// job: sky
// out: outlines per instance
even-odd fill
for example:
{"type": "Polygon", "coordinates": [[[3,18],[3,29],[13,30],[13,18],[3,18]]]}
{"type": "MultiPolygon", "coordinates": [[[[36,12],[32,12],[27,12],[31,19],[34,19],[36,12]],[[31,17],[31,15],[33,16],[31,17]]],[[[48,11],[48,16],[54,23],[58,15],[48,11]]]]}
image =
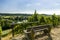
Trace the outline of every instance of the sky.
{"type": "Polygon", "coordinates": [[[0,0],[0,12],[3,13],[8,13],[6,12],[11,13],[33,13],[35,9],[36,10],[37,10],[38,13],[43,14],[41,13],[46,14],[52,14],[57,13],[55,14],[60,15],[60,0],[0,0]]]}

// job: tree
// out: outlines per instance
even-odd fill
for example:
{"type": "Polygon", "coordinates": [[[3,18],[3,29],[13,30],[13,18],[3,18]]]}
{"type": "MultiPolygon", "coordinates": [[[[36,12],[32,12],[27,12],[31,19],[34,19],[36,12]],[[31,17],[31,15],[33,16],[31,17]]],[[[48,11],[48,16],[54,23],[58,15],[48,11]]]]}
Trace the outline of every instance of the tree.
{"type": "Polygon", "coordinates": [[[46,18],[47,24],[51,24],[52,23],[51,19],[52,21],[51,17],[48,17],[46,18]]]}
{"type": "Polygon", "coordinates": [[[28,22],[33,22],[33,18],[31,16],[29,17],[28,18],[28,22]]]}
{"type": "Polygon", "coordinates": [[[12,20],[8,20],[4,19],[5,20],[1,20],[1,25],[3,30],[10,29],[10,26],[13,21],[12,20]]]}
{"type": "Polygon", "coordinates": [[[58,24],[58,19],[54,13],[52,16],[52,23],[55,28],[58,24]]]}
{"type": "Polygon", "coordinates": [[[45,20],[44,16],[41,16],[40,21],[39,19],[40,24],[46,24],[46,20],[45,20]]]}
{"type": "Polygon", "coordinates": [[[38,21],[37,15],[38,17],[36,10],[35,11],[33,17],[33,21],[38,21]]]}
{"type": "Polygon", "coordinates": [[[34,22],[38,21],[37,15],[38,17],[36,10],[35,10],[34,14],[30,17],[28,17],[28,21],[30,22],[34,22]]]}
{"type": "Polygon", "coordinates": [[[60,17],[59,15],[58,19],[59,25],[60,23],[60,17]]]}
{"type": "Polygon", "coordinates": [[[19,21],[19,17],[18,16],[14,19],[17,21],[19,21]]]}

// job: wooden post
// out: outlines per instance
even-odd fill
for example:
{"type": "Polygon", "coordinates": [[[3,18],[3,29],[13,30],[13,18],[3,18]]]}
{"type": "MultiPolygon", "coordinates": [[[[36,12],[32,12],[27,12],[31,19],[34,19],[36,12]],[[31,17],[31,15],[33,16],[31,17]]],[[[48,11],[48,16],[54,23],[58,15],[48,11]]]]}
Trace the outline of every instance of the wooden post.
{"type": "Polygon", "coordinates": [[[15,24],[14,21],[11,25],[12,29],[12,37],[14,37],[14,28],[15,24]]]}
{"type": "Polygon", "coordinates": [[[34,40],[34,33],[35,35],[34,30],[32,27],[31,32],[31,40],[34,40]]]}
{"type": "Polygon", "coordinates": [[[0,34],[0,40],[2,40],[2,36],[0,34]]]}
{"type": "Polygon", "coordinates": [[[1,23],[0,26],[0,40],[3,40],[1,39],[2,37],[2,32],[1,23]]]}

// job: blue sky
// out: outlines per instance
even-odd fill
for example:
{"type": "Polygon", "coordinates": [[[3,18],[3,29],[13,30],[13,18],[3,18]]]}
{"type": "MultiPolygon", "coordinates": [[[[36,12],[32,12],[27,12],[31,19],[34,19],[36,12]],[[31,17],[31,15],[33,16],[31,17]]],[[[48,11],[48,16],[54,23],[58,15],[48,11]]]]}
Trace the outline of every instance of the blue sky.
{"type": "Polygon", "coordinates": [[[35,9],[40,13],[52,14],[53,13],[59,14],[60,12],[60,0],[0,0],[0,12],[14,12],[12,13],[17,12],[23,12],[30,13],[34,12],[35,9]]]}

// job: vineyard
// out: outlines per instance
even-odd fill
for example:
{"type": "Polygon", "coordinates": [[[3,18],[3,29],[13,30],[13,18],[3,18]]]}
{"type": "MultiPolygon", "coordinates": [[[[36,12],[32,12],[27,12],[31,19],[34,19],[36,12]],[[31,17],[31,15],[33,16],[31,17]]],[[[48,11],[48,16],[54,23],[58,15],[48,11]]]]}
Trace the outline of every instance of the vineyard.
{"type": "MultiPolygon", "coordinates": [[[[22,35],[21,36],[24,35],[24,30],[27,30],[28,28],[31,28],[32,29],[33,27],[35,27],[35,26],[39,26],[39,25],[48,25],[49,23],[50,27],[49,26],[47,26],[47,29],[49,27],[49,30],[50,30],[49,33],[47,35],[49,34],[50,37],[50,31],[51,31],[51,29],[57,28],[58,29],[60,24],[60,16],[59,15],[55,15],[55,13],[53,15],[38,14],[35,9],[35,11],[34,14],[26,16],[24,15],[24,16],[22,16],[21,15],[19,16],[18,15],[17,16],[15,15],[13,16],[13,15],[8,15],[6,16],[6,15],[4,15],[2,16],[0,15],[0,40],[10,40],[10,39],[13,40],[14,37],[18,37],[19,38],[18,36],[22,35]],[[10,37],[8,38],[8,37],[10,37]],[[5,39],[4,39],[5,38],[5,39]]],[[[32,39],[31,40],[34,40],[33,35],[35,34],[33,33],[34,31],[32,30],[32,34],[31,34],[32,35],[32,39]],[[33,35],[32,35],[33,34],[33,35]]],[[[45,29],[44,31],[46,31],[44,34],[47,32],[45,29]]],[[[43,33],[43,32],[40,32],[40,33],[43,33]]],[[[50,38],[50,40],[53,40],[50,38]]],[[[44,28],[46,28],[45,26],[44,28]]],[[[40,29],[40,28],[39,28],[40,29]]],[[[25,40],[25,39],[24,39],[25,40]]],[[[41,39],[42,40],[42,39],[41,39]]],[[[44,39],[43,39],[44,40],[44,39]]],[[[46,39],[47,40],[47,39],[46,39]]]]}

